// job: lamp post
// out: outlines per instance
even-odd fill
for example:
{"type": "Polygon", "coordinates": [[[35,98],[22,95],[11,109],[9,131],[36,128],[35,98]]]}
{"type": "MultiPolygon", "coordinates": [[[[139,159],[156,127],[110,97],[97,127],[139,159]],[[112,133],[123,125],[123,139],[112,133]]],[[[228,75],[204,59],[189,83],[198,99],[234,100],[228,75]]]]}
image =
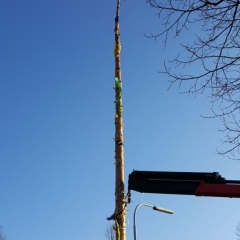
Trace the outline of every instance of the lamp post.
{"type": "Polygon", "coordinates": [[[148,204],[144,203],[141,203],[137,205],[134,211],[134,224],[133,229],[134,227],[133,231],[134,229],[134,240],[137,240],[137,236],[136,221],[136,214],[137,210],[140,206],[144,206],[151,207],[153,210],[162,212],[170,214],[173,214],[174,212],[174,211],[167,209],[163,208],[148,204]]]}

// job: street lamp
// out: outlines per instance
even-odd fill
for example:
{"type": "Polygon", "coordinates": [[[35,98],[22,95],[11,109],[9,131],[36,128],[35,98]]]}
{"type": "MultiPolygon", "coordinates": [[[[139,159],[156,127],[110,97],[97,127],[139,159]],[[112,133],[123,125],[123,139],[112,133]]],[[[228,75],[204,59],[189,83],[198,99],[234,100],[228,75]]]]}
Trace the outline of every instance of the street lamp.
{"type": "Polygon", "coordinates": [[[162,212],[170,214],[173,214],[174,212],[174,211],[167,209],[163,208],[148,204],[144,203],[141,203],[137,205],[134,212],[134,224],[133,229],[134,227],[133,231],[134,229],[134,240],[137,240],[137,236],[136,223],[136,214],[137,210],[140,206],[144,206],[151,207],[153,210],[162,212]]]}

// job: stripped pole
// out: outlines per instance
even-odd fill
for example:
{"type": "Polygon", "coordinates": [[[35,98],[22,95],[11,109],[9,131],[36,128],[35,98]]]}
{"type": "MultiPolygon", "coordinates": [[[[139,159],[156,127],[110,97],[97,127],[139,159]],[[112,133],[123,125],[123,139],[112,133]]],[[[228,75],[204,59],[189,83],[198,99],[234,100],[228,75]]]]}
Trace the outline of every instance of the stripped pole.
{"type": "Polygon", "coordinates": [[[126,206],[125,198],[124,185],[124,151],[123,140],[124,142],[123,135],[123,127],[122,110],[123,112],[122,103],[122,84],[121,73],[120,54],[121,50],[120,33],[119,24],[120,4],[120,0],[117,0],[117,4],[115,22],[115,30],[114,28],[115,36],[114,54],[115,58],[115,117],[115,164],[116,168],[115,169],[116,173],[115,182],[115,217],[116,225],[115,223],[116,235],[116,240],[126,240],[125,218],[126,214],[125,210],[126,206]]]}

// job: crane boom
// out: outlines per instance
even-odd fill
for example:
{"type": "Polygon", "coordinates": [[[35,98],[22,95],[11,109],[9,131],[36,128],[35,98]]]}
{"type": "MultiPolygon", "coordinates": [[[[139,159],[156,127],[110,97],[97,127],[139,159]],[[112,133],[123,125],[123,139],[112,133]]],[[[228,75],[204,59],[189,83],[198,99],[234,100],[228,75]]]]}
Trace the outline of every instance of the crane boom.
{"type": "Polygon", "coordinates": [[[129,173],[128,186],[129,190],[137,191],[143,193],[171,194],[189,195],[202,196],[221,197],[240,198],[240,180],[227,180],[220,175],[219,173],[215,172],[211,173],[207,172],[167,172],[159,171],[161,172],[153,171],[133,171],[130,175],[129,173]]]}

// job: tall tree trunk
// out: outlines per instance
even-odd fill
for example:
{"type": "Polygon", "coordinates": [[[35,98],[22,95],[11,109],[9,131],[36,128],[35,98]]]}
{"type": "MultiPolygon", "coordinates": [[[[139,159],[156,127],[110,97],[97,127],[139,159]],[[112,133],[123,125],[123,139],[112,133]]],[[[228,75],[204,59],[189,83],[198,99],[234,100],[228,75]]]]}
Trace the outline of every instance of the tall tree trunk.
{"type": "Polygon", "coordinates": [[[124,142],[123,135],[123,127],[122,110],[123,112],[122,103],[122,84],[121,73],[120,54],[121,50],[120,35],[119,23],[120,5],[120,0],[118,0],[117,5],[115,21],[115,44],[114,48],[115,62],[115,103],[116,107],[115,112],[115,163],[116,167],[115,192],[115,215],[116,225],[115,223],[116,230],[116,234],[117,240],[126,240],[125,219],[125,214],[126,216],[125,210],[126,204],[125,200],[124,183],[124,151],[123,140],[124,142]]]}

